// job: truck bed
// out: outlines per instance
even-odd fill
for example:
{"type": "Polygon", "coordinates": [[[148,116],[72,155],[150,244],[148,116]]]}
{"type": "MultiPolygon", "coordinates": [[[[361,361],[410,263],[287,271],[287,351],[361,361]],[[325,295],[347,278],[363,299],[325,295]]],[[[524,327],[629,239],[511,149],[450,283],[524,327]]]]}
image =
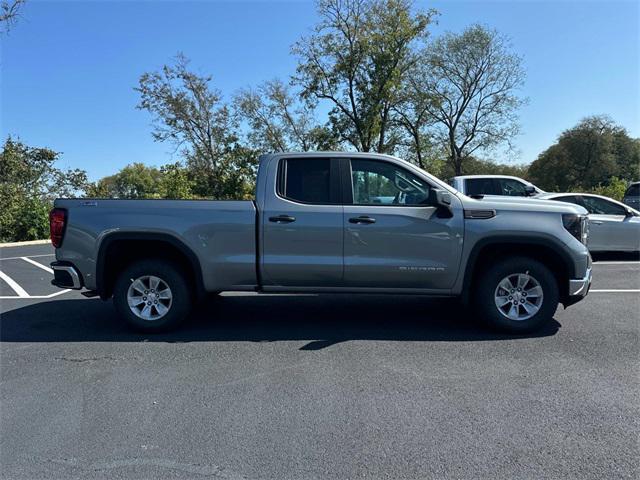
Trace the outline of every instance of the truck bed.
{"type": "Polygon", "coordinates": [[[208,292],[226,289],[246,290],[253,289],[257,285],[256,262],[256,208],[253,201],[165,200],[61,199],[57,199],[54,207],[67,209],[68,219],[63,248],[56,250],[57,261],[69,261],[85,272],[84,285],[90,289],[95,289],[95,274],[104,251],[105,244],[122,239],[165,238],[168,242],[191,249],[201,266],[203,286],[208,292]]]}

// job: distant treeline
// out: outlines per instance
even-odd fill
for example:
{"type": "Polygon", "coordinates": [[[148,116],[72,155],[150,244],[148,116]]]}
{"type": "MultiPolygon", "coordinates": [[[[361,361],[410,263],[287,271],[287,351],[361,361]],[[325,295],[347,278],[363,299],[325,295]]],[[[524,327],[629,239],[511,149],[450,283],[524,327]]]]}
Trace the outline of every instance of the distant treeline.
{"type": "Polygon", "coordinates": [[[521,57],[512,51],[508,38],[483,25],[471,25],[459,32],[433,36],[430,30],[438,12],[418,9],[411,0],[317,0],[318,19],[314,28],[291,47],[298,64],[290,79],[275,79],[225,96],[212,85],[212,76],[195,73],[184,53],[157,71],[142,73],[135,89],[139,95],[138,108],[151,114],[153,140],[172,144],[180,156],[176,162],[158,168],[134,162],[113,175],[90,183],[84,170],[59,170],[54,165],[60,154],[47,148],[33,148],[9,137],[4,143],[0,168],[0,241],[42,238],[47,236],[47,212],[54,197],[71,195],[120,198],[251,198],[259,153],[286,151],[345,150],[395,154],[444,179],[461,174],[508,174],[523,177],[550,191],[597,190],[619,198],[627,182],[638,179],[640,164],[640,141],[629,137],[625,129],[603,114],[586,118],[564,133],[529,166],[492,162],[491,158],[513,158],[511,147],[519,132],[518,109],[526,102],[519,92],[526,78],[521,57]]]}

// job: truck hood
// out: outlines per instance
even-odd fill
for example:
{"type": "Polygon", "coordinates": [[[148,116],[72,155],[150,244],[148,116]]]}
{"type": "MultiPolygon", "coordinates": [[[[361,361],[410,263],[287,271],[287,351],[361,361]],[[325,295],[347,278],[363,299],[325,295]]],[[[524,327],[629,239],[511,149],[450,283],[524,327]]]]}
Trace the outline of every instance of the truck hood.
{"type": "Polygon", "coordinates": [[[587,210],[580,206],[559,201],[537,199],[529,197],[488,196],[481,199],[470,198],[465,195],[458,195],[465,209],[490,209],[498,211],[528,211],[558,213],[570,213],[586,215],[587,210]]]}

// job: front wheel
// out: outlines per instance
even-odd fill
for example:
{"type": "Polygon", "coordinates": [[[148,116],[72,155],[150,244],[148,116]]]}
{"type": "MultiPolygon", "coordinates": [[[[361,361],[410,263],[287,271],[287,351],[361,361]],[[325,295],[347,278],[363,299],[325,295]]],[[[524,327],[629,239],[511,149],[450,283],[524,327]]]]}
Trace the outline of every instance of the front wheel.
{"type": "Polygon", "coordinates": [[[191,297],[185,276],[179,267],[173,263],[162,260],[154,260],[148,259],[131,264],[124,269],[117,279],[114,288],[114,304],[121,317],[136,330],[149,333],[165,331],[174,328],[187,317],[191,308],[191,297]]]}
{"type": "Polygon", "coordinates": [[[558,284],[555,277],[551,271],[542,263],[526,257],[511,257],[492,265],[483,273],[475,284],[476,288],[475,303],[483,318],[494,328],[512,333],[524,333],[538,330],[551,321],[556,311],[559,300],[558,284]]]}

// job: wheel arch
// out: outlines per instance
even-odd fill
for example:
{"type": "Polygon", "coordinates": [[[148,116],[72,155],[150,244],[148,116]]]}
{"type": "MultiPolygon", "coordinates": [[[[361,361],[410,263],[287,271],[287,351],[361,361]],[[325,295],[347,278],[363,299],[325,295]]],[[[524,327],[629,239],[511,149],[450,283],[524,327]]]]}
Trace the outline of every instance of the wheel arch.
{"type": "Polygon", "coordinates": [[[197,257],[193,251],[179,239],[169,234],[150,232],[141,233],[135,232],[115,232],[107,235],[101,242],[96,260],[96,289],[101,299],[106,300],[112,296],[114,284],[119,272],[134,261],[146,258],[160,258],[172,260],[180,265],[187,275],[189,281],[194,285],[197,296],[201,296],[205,290],[201,266],[197,257]]]}
{"type": "Polygon", "coordinates": [[[575,270],[573,262],[567,253],[565,253],[566,247],[560,242],[543,237],[507,236],[501,236],[482,240],[477,243],[470,252],[465,270],[462,291],[463,302],[468,303],[473,285],[479,278],[484,266],[489,264],[497,259],[504,258],[508,256],[518,256],[532,258],[544,264],[554,275],[558,283],[559,293],[561,302],[567,298],[569,279],[574,278],[575,270]]]}

